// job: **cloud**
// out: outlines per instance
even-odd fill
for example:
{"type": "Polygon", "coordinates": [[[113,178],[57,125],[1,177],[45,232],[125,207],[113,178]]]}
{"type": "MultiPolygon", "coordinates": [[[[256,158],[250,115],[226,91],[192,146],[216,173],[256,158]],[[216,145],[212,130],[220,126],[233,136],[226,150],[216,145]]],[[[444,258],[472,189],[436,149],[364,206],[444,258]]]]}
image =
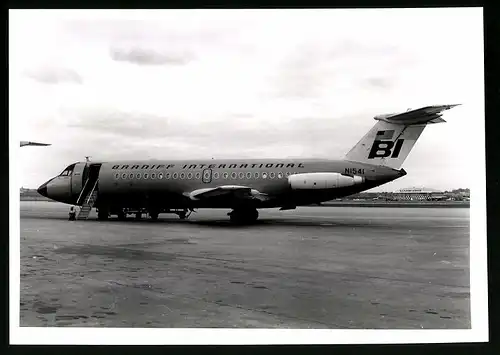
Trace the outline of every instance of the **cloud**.
{"type": "Polygon", "coordinates": [[[380,43],[369,43],[366,41],[357,41],[352,39],[350,40],[344,40],[332,47],[327,52],[328,58],[331,60],[337,60],[351,58],[355,57],[362,58],[369,56],[371,60],[382,57],[391,57],[400,55],[400,49],[395,45],[391,45],[380,43]]]}
{"type": "Polygon", "coordinates": [[[320,97],[326,95],[339,94],[347,90],[351,94],[357,90],[366,88],[373,89],[389,90],[396,84],[400,74],[414,65],[411,54],[396,45],[373,44],[362,38],[355,40],[344,40],[328,42],[316,40],[310,41],[294,46],[282,59],[274,76],[275,91],[276,97],[295,99],[320,97]]]}
{"type": "Polygon", "coordinates": [[[116,61],[123,61],[141,65],[184,65],[190,62],[193,58],[192,54],[184,51],[180,52],[160,50],[144,48],[137,46],[130,48],[110,48],[110,54],[111,58],[116,61]]]}
{"type": "Polygon", "coordinates": [[[371,78],[367,78],[365,81],[368,85],[376,88],[385,89],[390,89],[394,86],[390,79],[391,78],[377,77],[373,77],[371,78]]]}
{"type": "Polygon", "coordinates": [[[102,139],[112,141],[122,148],[114,152],[127,158],[164,157],[165,150],[179,158],[195,157],[204,158],[214,155],[221,157],[249,156],[255,154],[260,157],[299,155],[305,156],[330,158],[343,156],[362,136],[363,124],[359,131],[353,130],[359,117],[346,116],[341,119],[330,119],[322,117],[300,117],[284,119],[277,121],[266,121],[265,117],[256,117],[248,114],[234,113],[201,121],[187,120],[182,117],[156,115],[147,113],[119,111],[107,108],[66,111],[66,116],[73,116],[72,121],[67,123],[67,127],[77,129],[88,145],[99,146],[102,139]],[[350,143],[344,144],[347,136],[350,143]],[[142,156],[136,153],[149,153],[142,156]]]}
{"type": "Polygon", "coordinates": [[[42,67],[34,70],[27,70],[25,73],[27,76],[39,82],[47,84],[72,83],[75,84],[82,84],[83,80],[81,76],[75,71],[71,69],[64,68],[50,67],[42,67]]]}
{"type": "Polygon", "coordinates": [[[321,48],[312,46],[300,46],[287,55],[280,64],[279,69],[275,78],[276,92],[276,96],[280,97],[299,98],[308,98],[317,96],[321,87],[327,79],[328,73],[325,73],[325,68],[324,53],[321,52],[321,48]]]}

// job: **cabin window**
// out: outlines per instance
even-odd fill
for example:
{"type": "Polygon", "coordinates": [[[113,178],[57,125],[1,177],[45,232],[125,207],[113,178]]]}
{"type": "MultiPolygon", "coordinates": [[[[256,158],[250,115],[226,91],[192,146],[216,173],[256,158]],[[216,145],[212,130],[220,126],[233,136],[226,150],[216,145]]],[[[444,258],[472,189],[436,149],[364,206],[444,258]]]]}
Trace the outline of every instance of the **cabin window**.
{"type": "Polygon", "coordinates": [[[193,175],[190,171],[187,175],[188,180],[189,179],[192,179],[193,177],[193,175]]]}
{"type": "Polygon", "coordinates": [[[274,172],[270,172],[269,177],[272,179],[276,178],[275,177],[275,173],[274,172]]]}
{"type": "Polygon", "coordinates": [[[165,173],[165,179],[170,179],[170,173],[166,172],[168,173],[165,173]]]}
{"type": "Polygon", "coordinates": [[[252,177],[252,173],[251,172],[247,172],[246,175],[247,179],[251,179],[252,177]]]}
{"type": "Polygon", "coordinates": [[[255,172],[254,175],[255,179],[258,179],[260,175],[259,172],[255,172]]]}
{"type": "Polygon", "coordinates": [[[137,179],[140,179],[141,177],[141,173],[137,173],[136,176],[137,179]]]}
{"type": "Polygon", "coordinates": [[[134,174],[132,173],[129,174],[129,179],[133,179],[134,178],[134,174]]]}
{"type": "Polygon", "coordinates": [[[115,173],[114,175],[115,179],[119,179],[120,175],[119,173],[115,173]]]}
{"type": "Polygon", "coordinates": [[[226,179],[228,179],[229,175],[229,173],[228,172],[224,172],[223,174],[223,178],[226,179]]]}
{"type": "Polygon", "coordinates": [[[122,179],[126,179],[127,178],[127,174],[125,173],[122,174],[122,179]]]}
{"type": "Polygon", "coordinates": [[[151,174],[151,179],[155,179],[156,178],[156,174],[154,173],[151,174]]]}
{"type": "Polygon", "coordinates": [[[219,172],[214,172],[213,177],[215,179],[219,179],[219,172]]]}
{"type": "Polygon", "coordinates": [[[236,172],[232,172],[231,174],[231,178],[234,179],[236,179],[237,175],[237,173],[236,172]]]}
{"type": "Polygon", "coordinates": [[[242,179],[244,178],[245,174],[242,172],[239,173],[239,178],[242,179]]]}
{"type": "Polygon", "coordinates": [[[163,173],[159,173],[158,175],[158,179],[163,179],[163,173]]]}
{"type": "Polygon", "coordinates": [[[179,175],[180,179],[184,179],[185,177],[185,173],[180,173],[180,177],[179,175]]]}
{"type": "Polygon", "coordinates": [[[201,177],[201,173],[199,172],[198,171],[195,175],[196,180],[197,179],[200,179],[201,177]]]}
{"type": "Polygon", "coordinates": [[[267,172],[263,172],[262,174],[262,178],[265,179],[267,178],[267,172]]]}
{"type": "Polygon", "coordinates": [[[143,177],[145,178],[143,179],[148,179],[148,173],[144,173],[143,177]]]}
{"type": "Polygon", "coordinates": [[[175,179],[177,179],[178,175],[178,173],[176,172],[172,174],[172,178],[175,179]]]}
{"type": "Polygon", "coordinates": [[[279,180],[280,179],[283,178],[283,173],[281,172],[279,172],[277,176],[279,180]]]}

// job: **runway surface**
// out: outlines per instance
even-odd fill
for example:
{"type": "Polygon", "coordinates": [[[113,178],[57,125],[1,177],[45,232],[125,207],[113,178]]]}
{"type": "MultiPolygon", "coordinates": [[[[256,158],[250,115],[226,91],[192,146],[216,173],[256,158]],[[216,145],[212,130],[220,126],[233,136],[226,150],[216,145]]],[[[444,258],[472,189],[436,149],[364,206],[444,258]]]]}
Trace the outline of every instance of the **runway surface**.
{"type": "Polygon", "coordinates": [[[181,221],[176,215],[161,215],[158,221],[97,221],[94,210],[88,221],[67,221],[68,206],[58,203],[21,201],[21,270],[20,326],[188,327],[313,328],[409,329],[470,328],[469,263],[469,208],[409,208],[305,207],[289,211],[261,211],[258,224],[250,226],[233,226],[228,223],[227,210],[202,210],[181,221]]]}

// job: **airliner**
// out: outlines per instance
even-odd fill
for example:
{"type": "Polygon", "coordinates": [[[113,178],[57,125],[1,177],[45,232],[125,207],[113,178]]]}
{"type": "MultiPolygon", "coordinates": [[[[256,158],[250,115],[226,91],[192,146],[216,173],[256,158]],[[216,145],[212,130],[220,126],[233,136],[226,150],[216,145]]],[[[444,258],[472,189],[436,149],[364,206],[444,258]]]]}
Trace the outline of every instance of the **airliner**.
{"type": "Polygon", "coordinates": [[[51,144],[35,142],[27,141],[20,141],[20,147],[27,146],[50,146],[51,144]]]}
{"type": "Polygon", "coordinates": [[[228,214],[232,223],[252,223],[258,219],[258,209],[269,208],[294,209],[298,206],[313,205],[373,188],[402,177],[408,174],[401,167],[427,124],[446,122],[442,117],[442,112],[458,105],[437,105],[402,112],[374,116],[376,123],[341,160],[309,159],[223,159],[201,160],[133,160],[90,162],[77,162],[68,166],[58,175],[40,186],[37,191],[42,195],[56,201],[81,207],[77,219],[87,219],[91,209],[96,207],[98,220],[107,220],[111,215],[125,220],[130,213],[139,219],[145,214],[155,221],[161,213],[175,213],[183,220],[197,208],[226,208],[231,210],[228,214]]]}

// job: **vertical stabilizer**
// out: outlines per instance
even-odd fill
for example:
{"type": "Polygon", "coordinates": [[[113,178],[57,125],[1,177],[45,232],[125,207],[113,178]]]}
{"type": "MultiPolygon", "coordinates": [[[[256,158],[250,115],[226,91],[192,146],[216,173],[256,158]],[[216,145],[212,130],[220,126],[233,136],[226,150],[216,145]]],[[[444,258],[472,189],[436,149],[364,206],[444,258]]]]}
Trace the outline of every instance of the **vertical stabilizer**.
{"type": "Polygon", "coordinates": [[[423,131],[427,124],[445,122],[441,117],[442,111],[447,110],[458,105],[441,105],[439,106],[429,106],[397,114],[378,115],[374,119],[378,121],[371,129],[345,156],[346,160],[365,163],[375,165],[381,165],[396,169],[400,168],[423,131]]]}

